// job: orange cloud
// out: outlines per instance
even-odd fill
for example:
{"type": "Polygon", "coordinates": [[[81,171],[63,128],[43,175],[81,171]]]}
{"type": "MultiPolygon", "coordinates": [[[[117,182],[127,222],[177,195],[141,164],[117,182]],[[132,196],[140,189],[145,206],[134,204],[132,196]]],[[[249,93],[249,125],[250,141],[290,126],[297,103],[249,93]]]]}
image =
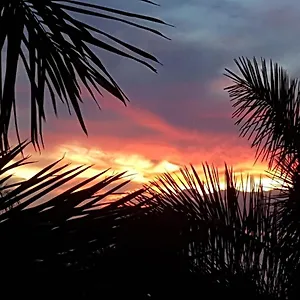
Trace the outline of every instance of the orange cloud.
{"type": "MultiPolygon", "coordinates": [[[[40,161],[37,165],[30,165],[15,171],[17,177],[29,178],[41,168],[65,155],[65,161],[71,162],[73,166],[84,164],[94,166],[79,176],[79,178],[88,178],[105,169],[111,168],[111,172],[120,172],[127,171],[134,182],[129,186],[132,190],[166,172],[177,172],[183,166],[191,163],[201,172],[203,162],[216,165],[222,172],[225,162],[236,170],[237,174],[250,174],[258,180],[260,175],[266,170],[266,163],[257,163],[253,168],[254,151],[234,134],[225,132],[212,134],[204,131],[195,131],[173,126],[158,116],[144,109],[131,105],[127,108],[108,96],[100,100],[105,110],[99,113],[99,119],[93,121],[85,117],[89,133],[88,139],[81,131],[75,119],[58,119],[48,118],[48,123],[45,128],[45,136],[46,148],[41,155],[35,152],[32,159],[40,161]],[[114,119],[102,118],[108,112],[112,112],[117,115],[114,119]],[[137,131],[136,135],[132,136],[124,134],[128,131],[132,132],[137,131]]],[[[269,184],[268,179],[264,177],[264,184],[269,184]]],[[[216,87],[224,83],[215,82],[216,87]]],[[[31,148],[28,153],[33,153],[31,148]]],[[[217,111],[216,114],[223,113],[217,111]]]]}
{"type": "MultiPolygon", "coordinates": [[[[19,177],[28,178],[37,172],[40,168],[65,155],[65,162],[71,162],[73,166],[84,164],[94,166],[80,175],[79,179],[87,178],[92,176],[107,168],[111,168],[110,173],[128,171],[129,178],[133,179],[133,183],[130,188],[135,189],[161,175],[165,172],[178,172],[179,168],[190,163],[194,165],[201,175],[202,171],[202,162],[206,161],[210,164],[214,164],[222,173],[224,168],[224,161],[235,168],[238,177],[241,174],[249,174],[258,180],[260,175],[266,170],[266,165],[262,163],[257,163],[253,168],[253,151],[246,147],[234,145],[226,144],[222,147],[216,145],[206,149],[201,147],[201,143],[196,143],[195,147],[187,150],[178,148],[168,143],[168,135],[163,142],[159,140],[153,141],[147,141],[147,145],[142,141],[132,139],[120,141],[120,137],[91,137],[87,139],[82,135],[79,134],[70,138],[62,132],[51,136],[47,136],[46,150],[40,155],[36,154],[32,157],[40,162],[36,165],[30,165],[22,168],[14,173],[19,177]]],[[[269,185],[268,179],[264,178],[263,184],[269,185]]],[[[202,139],[201,135],[198,140],[202,139]]]]}

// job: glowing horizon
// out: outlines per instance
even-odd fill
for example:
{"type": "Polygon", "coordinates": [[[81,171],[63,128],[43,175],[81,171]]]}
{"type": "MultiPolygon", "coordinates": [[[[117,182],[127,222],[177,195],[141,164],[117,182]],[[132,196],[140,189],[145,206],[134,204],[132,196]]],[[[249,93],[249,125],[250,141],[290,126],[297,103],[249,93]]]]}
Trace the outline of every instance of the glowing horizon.
{"type": "MultiPolygon", "coordinates": [[[[180,165],[170,162],[163,158],[155,162],[139,153],[135,153],[127,155],[120,152],[115,152],[107,153],[97,148],[86,148],[73,145],[62,144],[55,147],[55,151],[49,151],[45,150],[41,156],[40,162],[20,167],[8,173],[20,179],[29,179],[33,176],[48,164],[63,157],[64,158],[61,164],[70,163],[70,165],[67,169],[76,167],[82,165],[91,166],[90,168],[77,176],[75,180],[81,180],[89,178],[98,174],[106,169],[112,168],[104,176],[125,172],[126,179],[131,179],[131,184],[129,188],[122,191],[130,192],[154,181],[166,173],[170,173],[177,177],[181,178],[180,169],[185,166],[189,167],[189,165],[180,165]],[[44,156],[48,157],[46,161],[42,160],[44,156]]],[[[266,166],[265,164],[256,164],[253,168],[249,162],[236,163],[236,169],[233,164],[227,166],[233,169],[236,185],[238,190],[250,192],[254,186],[262,185],[264,191],[269,191],[278,186],[278,182],[274,181],[264,173],[266,166]]],[[[221,166],[217,166],[213,164],[209,164],[210,167],[215,167],[218,169],[221,191],[226,189],[224,178],[225,165],[221,166]]],[[[192,165],[200,175],[201,180],[204,180],[204,175],[202,162],[192,165]]],[[[31,161],[38,161],[39,157],[33,154],[31,161]]],[[[181,189],[185,189],[183,185],[177,180],[176,180],[181,189]]]]}

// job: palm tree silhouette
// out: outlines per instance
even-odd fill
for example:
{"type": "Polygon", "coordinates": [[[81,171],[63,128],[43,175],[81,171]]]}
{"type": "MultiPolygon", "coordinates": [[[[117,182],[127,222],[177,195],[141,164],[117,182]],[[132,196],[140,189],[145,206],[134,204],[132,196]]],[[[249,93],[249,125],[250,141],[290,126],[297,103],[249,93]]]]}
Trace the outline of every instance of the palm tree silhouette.
{"type": "MultiPolygon", "coordinates": [[[[161,216],[159,229],[145,236],[161,236],[158,248],[153,247],[152,238],[145,242],[144,249],[153,249],[144,263],[140,265],[140,259],[136,263],[139,274],[143,274],[150,281],[149,277],[154,276],[155,272],[151,270],[165,267],[170,273],[165,272],[162,277],[168,276],[172,279],[168,285],[160,276],[162,284],[157,287],[148,287],[149,293],[155,298],[180,295],[188,299],[204,297],[237,297],[241,295],[257,299],[284,299],[286,286],[281,275],[285,270],[285,262],[277,252],[279,235],[277,231],[277,218],[278,214],[271,194],[266,194],[259,185],[253,185],[251,192],[238,191],[233,171],[225,165],[225,178],[226,190],[222,191],[220,187],[219,172],[214,168],[203,165],[204,177],[200,177],[194,167],[181,169],[180,185],[177,177],[167,174],[152,183],[148,189],[148,196],[142,195],[144,201],[146,196],[155,206],[155,213],[161,216]],[[172,258],[171,267],[167,267],[167,263],[163,263],[163,253],[168,253],[165,257],[172,258]],[[172,218],[167,217],[171,214],[166,212],[172,212],[172,218]]],[[[143,225],[134,226],[139,233],[135,241],[138,245],[142,241],[141,237],[145,228],[151,228],[151,224],[143,225]]],[[[250,183],[245,180],[242,186],[246,186],[250,183]]],[[[127,249],[134,243],[128,241],[127,249]]],[[[131,263],[136,258],[131,257],[131,263]]]]}
{"type": "Polygon", "coordinates": [[[278,242],[277,250],[285,264],[285,271],[280,274],[281,279],[285,284],[288,299],[295,299],[299,291],[300,270],[299,243],[300,232],[299,215],[299,205],[300,179],[299,174],[300,162],[299,158],[300,150],[300,120],[299,107],[300,93],[299,80],[295,78],[290,78],[286,71],[270,60],[269,68],[265,59],[261,59],[260,68],[256,58],[252,60],[242,57],[235,61],[242,76],[234,74],[231,70],[227,70],[227,76],[233,80],[234,84],[226,88],[236,109],[233,115],[236,119],[236,124],[240,126],[240,134],[252,140],[252,147],[257,147],[256,158],[267,159],[269,163],[269,168],[273,173],[273,179],[279,179],[284,182],[279,190],[279,196],[272,197],[276,210],[278,242]]]}

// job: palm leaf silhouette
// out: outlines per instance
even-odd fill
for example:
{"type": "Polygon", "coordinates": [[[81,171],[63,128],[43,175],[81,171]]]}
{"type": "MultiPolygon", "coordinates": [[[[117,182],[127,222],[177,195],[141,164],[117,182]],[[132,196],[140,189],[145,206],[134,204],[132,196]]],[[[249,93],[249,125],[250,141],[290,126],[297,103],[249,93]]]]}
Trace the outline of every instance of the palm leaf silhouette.
{"type": "Polygon", "coordinates": [[[297,299],[299,292],[300,270],[299,240],[300,234],[299,217],[300,213],[299,198],[300,186],[299,163],[291,164],[289,160],[283,160],[276,163],[281,166],[273,175],[273,179],[279,179],[282,183],[281,187],[277,189],[274,201],[277,207],[277,221],[278,243],[277,248],[281,256],[281,260],[285,262],[285,269],[289,271],[284,273],[286,283],[287,297],[289,299],[297,299]]]}
{"type": "Polygon", "coordinates": [[[299,157],[300,149],[299,140],[300,134],[299,95],[299,80],[290,78],[285,70],[271,61],[268,68],[265,60],[261,58],[261,67],[255,58],[251,60],[242,57],[235,61],[241,74],[240,76],[227,69],[227,76],[233,80],[234,84],[226,88],[236,109],[233,115],[237,119],[236,124],[240,126],[241,135],[253,140],[252,145],[257,148],[256,156],[265,159],[269,159],[270,175],[273,180],[278,180],[281,184],[273,198],[273,203],[276,207],[276,223],[278,240],[277,251],[281,261],[284,261],[285,272],[280,272],[287,299],[295,299],[299,293],[300,267],[299,244],[300,233],[299,228],[299,201],[300,183],[299,178],[300,162],[299,157]]]}
{"type": "MultiPolygon", "coordinates": [[[[128,231],[121,253],[134,253],[125,261],[130,261],[130,265],[143,279],[138,282],[138,286],[147,286],[146,290],[153,298],[182,296],[188,299],[202,296],[207,294],[211,296],[237,297],[243,294],[256,299],[269,299],[285,297],[287,283],[285,265],[278,250],[277,209],[270,194],[263,192],[260,186],[253,186],[251,192],[238,192],[233,171],[225,166],[225,178],[226,190],[221,190],[219,177],[217,169],[203,165],[204,175],[202,179],[193,167],[182,169],[180,176],[169,174],[160,177],[148,187],[148,193],[140,196],[144,203],[151,203],[151,212],[148,223],[144,215],[135,220],[131,219],[132,225],[128,231]],[[155,286],[149,283],[154,275],[157,280],[155,286]],[[162,278],[168,278],[167,282],[162,278]]],[[[244,185],[248,184],[249,179],[244,181],[244,185]]]]}
{"type": "MultiPolygon", "coordinates": [[[[6,174],[27,163],[29,158],[17,158],[28,143],[22,143],[16,147],[1,155],[0,162],[1,192],[5,192],[0,199],[0,235],[1,241],[0,258],[1,270],[7,275],[3,283],[8,291],[11,286],[11,296],[25,296],[38,297],[47,290],[48,296],[59,294],[66,296],[83,297],[88,285],[93,281],[93,275],[90,283],[84,283],[96,262],[101,262],[115,246],[120,229],[127,220],[136,215],[147,212],[146,208],[142,208],[140,203],[133,204],[134,198],[142,193],[143,189],[138,190],[112,202],[105,200],[128,183],[123,173],[107,176],[101,180],[106,171],[100,173],[88,179],[80,181],[56,196],[47,195],[56,189],[62,187],[90,167],[85,166],[70,168],[66,164],[61,166],[61,160],[55,162],[46,167],[29,179],[10,183],[11,176],[6,174]],[[16,289],[16,276],[19,278],[16,289]],[[75,282],[79,282],[77,286],[73,286],[75,282]]],[[[99,269],[99,278],[104,278],[107,274],[99,269]]]]}
{"type": "Polygon", "coordinates": [[[242,137],[246,136],[253,141],[252,146],[257,148],[256,158],[260,157],[269,161],[269,167],[278,166],[275,161],[279,162],[283,159],[288,160],[293,164],[299,157],[300,146],[299,131],[300,118],[299,109],[299,84],[298,79],[291,79],[284,69],[271,61],[268,68],[265,59],[261,59],[261,67],[255,58],[252,60],[242,57],[235,61],[235,62],[241,74],[239,76],[230,70],[226,69],[227,73],[225,75],[231,79],[234,84],[226,88],[232,101],[235,110],[233,116],[236,120],[235,124],[240,125],[240,133],[242,137]]]}
{"type": "MultiPolygon", "coordinates": [[[[0,45],[1,49],[0,60],[0,69],[4,60],[5,77],[0,76],[0,102],[1,106],[0,123],[1,143],[2,149],[8,149],[8,131],[12,114],[14,117],[17,136],[20,142],[17,119],[16,90],[16,81],[20,62],[22,62],[30,84],[31,98],[30,102],[31,116],[31,140],[37,148],[43,140],[42,135],[42,124],[46,121],[45,104],[45,91],[48,90],[55,114],[57,114],[57,97],[68,107],[70,114],[72,108],[75,113],[83,131],[87,134],[87,130],[80,110],[81,94],[81,89],[85,88],[97,103],[94,92],[101,93],[100,87],[126,104],[127,98],[105,67],[100,58],[95,54],[93,49],[102,49],[112,53],[138,62],[155,71],[155,69],[147,60],[157,63],[157,59],[147,52],[121,40],[100,29],[83,22],[78,19],[75,14],[89,17],[93,16],[103,20],[110,20],[150,32],[160,36],[164,36],[159,31],[144,25],[138,21],[146,21],[159,24],[167,24],[160,20],[147,16],[80,1],[66,0],[47,0],[42,2],[30,0],[15,1],[5,0],[0,3],[0,45]]],[[[152,1],[142,1],[150,3],[152,1]]]]}

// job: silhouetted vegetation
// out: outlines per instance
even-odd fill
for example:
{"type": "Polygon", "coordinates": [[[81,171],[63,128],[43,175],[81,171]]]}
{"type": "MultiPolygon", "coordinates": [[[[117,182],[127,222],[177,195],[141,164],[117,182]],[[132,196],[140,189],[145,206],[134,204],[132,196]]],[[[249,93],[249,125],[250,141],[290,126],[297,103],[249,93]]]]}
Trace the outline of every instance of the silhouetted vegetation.
{"type": "Polygon", "coordinates": [[[299,225],[300,208],[298,196],[300,191],[299,170],[299,80],[291,80],[283,69],[271,62],[269,68],[263,59],[260,64],[242,57],[236,61],[240,76],[227,69],[227,74],[233,81],[233,85],[227,88],[235,110],[233,115],[242,135],[252,139],[252,146],[257,148],[257,159],[261,158],[269,161],[271,176],[284,184],[276,191],[266,194],[260,186],[253,186],[250,193],[237,190],[233,171],[225,166],[225,191],[221,191],[218,170],[203,165],[204,178],[200,178],[194,167],[182,169],[180,178],[167,173],[150,184],[117,200],[108,201],[109,197],[128,183],[123,173],[104,177],[105,171],[91,178],[81,181],[53,197],[53,192],[75,178],[89,167],[72,167],[59,160],[44,168],[28,180],[12,181],[11,171],[28,163],[30,158],[19,156],[28,144],[24,142],[13,148],[9,148],[8,133],[11,114],[16,112],[15,90],[18,59],[23,61],[31,89],[31,143],[39,145],[38,134],[42,134],[41,122],[45,119],[44,104],[44,87],[48,88],[55,108],[55,95],[71,104],[84,130],[86,131],[78,103],[80,99],[79,78],[87,89],[102,87],[125,103],[126,97],[86,43],[131,58],[151,66],[92,36],[91,32],[102,34],[139,55],[157,61],[154,57],[72,17],[66,11],[112,19],[160,34],[154,30],[120,19],[124,17],[143,19],[158,23],[164,23],[156,19],[76,1],[6,1],[0,3],[0,34],[1,52],[7,46],[5,79],[1,80],[0,102],[1,114],[0,129],[2,150],[0,160],[0,264],[3,277],[2,284],[4,298],[64,298],[89,299],[97,297],[104,299],[124,298],[135,299],[185,299],[223,297],[258,299],[296,299],[299,291],[298,283],[300,278],[299,225]],[[116,14],[120,17],[108,17],[107,13],[116,14]]]}

